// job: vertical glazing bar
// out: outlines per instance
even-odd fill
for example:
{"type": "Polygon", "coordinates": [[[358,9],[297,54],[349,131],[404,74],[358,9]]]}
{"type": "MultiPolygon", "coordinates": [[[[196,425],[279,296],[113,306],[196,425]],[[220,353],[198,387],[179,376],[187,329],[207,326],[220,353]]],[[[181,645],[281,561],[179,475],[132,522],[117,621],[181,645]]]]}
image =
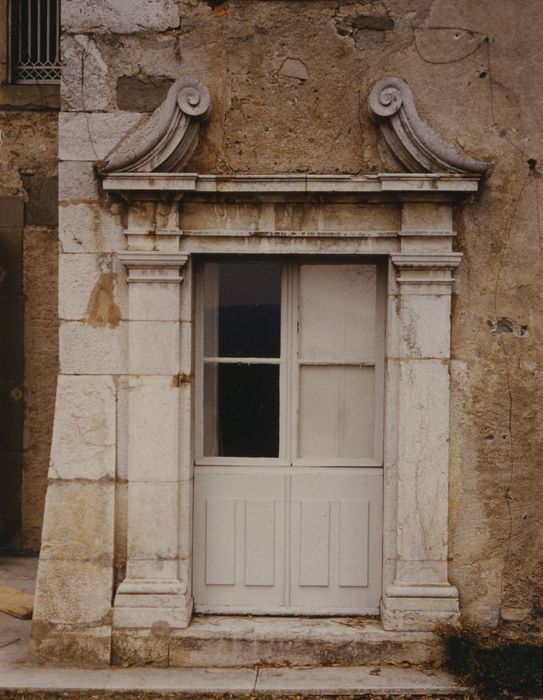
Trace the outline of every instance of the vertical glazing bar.
{"type": "MultiPolygon", "coordinates": [[[[22,62],[23,31],[22,16],[22,6],[18,4],[16,12],[16,20],[18,24],[18,30],[17,34],[18,40],[18,48],[17,46],[18,54],[18,59],[16,69],[16,73],[19,73],[19,68],[22,62]]],[[[15,76],[18,77],[18,75],[15,76]]]]}
{"type": "Polygon", "coordinates": [[[46,0],[46,36],[47,40],[46,45],[46,54],[45,58],[48,64],[53,62],[51,47],[51,33],[50,10],[50,0],[46,0]]]}
{"type": "Polygon", "coordinates": [[[41,8],[42,0],[36,0],[36,12],[37,16],[36,27],[36,44],[37,48],[36,55],[36,63],[38,64],[42,63],[41,42],[42,21],[41,12],[41,8]]]}
{"type": "Polygon", "coordinates": [[[32,40],[31,26],[32,26],[31,18],[32,14],[32,0],[27,0],[27,53],[27,58],[26,63],[32,63],[32,56],[31,52],[32,40]]]}
{"type": "Polygon", "coordinates": [[[56,65],[59,66],[60,64],[60,13],[61,11],[60,0],[52,0],[55,4],[55,24],[56,28],[55,35],[56,39],[55,46],[55,56],[54,60],[56,65]]]}

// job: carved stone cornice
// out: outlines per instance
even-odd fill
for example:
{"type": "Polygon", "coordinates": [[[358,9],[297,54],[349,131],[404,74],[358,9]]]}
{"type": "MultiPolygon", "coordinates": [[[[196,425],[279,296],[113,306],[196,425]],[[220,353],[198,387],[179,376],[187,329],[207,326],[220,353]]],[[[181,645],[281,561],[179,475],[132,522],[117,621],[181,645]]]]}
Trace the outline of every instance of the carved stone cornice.
{"type": "Polygon", "coordinates": [[[200,122],[209,116],[211,107],[209,90],[202,82],[189,78],[183,78],[176,81],[171,87],[164,102],[158,107],[148,119],[131,130],[110,152],[102,162],[98,163],[98,170],[103,174],[137,172],[143,173],[160,172],[178,172],[188,162],[198,143],[200,122]]]}
{"type": "Polygon", "coordinates": [[[443,139],[418,115],[411,89],[405,81],[397,77],[390,77],[378,81],[373,88],[368,99],[368,108],[371,119],[379,125],[386,142],[398,160],[411,172],[440,172],[466,174],[471,173],[484,173],[488,166],[485,162],[473,159],[459,152],[454,146],[443,139]]]}

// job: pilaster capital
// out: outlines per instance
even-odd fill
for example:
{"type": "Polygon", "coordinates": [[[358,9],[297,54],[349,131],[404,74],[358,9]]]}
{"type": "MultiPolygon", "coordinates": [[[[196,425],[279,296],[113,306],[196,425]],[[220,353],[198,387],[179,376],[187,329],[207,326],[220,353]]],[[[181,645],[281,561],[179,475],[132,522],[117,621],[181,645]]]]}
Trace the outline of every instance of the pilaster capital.
{"type": "Polygon", "coordinates": [[[416,270],[420,271],[433,270],[447,270],[452,271],[458,267],[463,257],[462,253],[452,252],[443,254],[429,253],[396,253],[391,256],[392,262],[399,271],[408,270],[416,270]]]}
{"type": "Polygon", "coordinates": [[[399,253],[391,255],[391,261],[397,269],[397,280],[403,294],[450,294],[454,280],[452,273],[460,264],[462,257],[461,253],[450,252],[452,253],[399,253]]]}
{"type": "Polygon", "coordinates": [[[189,256],[185,254],[164,252],[160,251],[122,251],[117,254],[119,261],[128,269],[128,282],[154,282],[179,283],[183,280],[180,271],[186,263],[189,256]]]}

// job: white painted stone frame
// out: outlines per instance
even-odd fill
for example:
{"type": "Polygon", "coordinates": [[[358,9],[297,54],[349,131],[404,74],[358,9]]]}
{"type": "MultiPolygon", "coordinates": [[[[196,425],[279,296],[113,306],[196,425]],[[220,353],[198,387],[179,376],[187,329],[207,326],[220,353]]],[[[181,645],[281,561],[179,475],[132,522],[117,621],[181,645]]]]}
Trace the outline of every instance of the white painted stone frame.
{"type": "Polygon", "coordinates": [[[331,235],[320,231],[282,238],[271,231],[258,237],[220,235],[211,237],[185,234],[179,229],[177,215],[179,199],[197,196],[211,203],[225,194],[256,200],[272,196],[287,203],[290,197],[319,196],[332,201],[346,195],[364,197],[402,207],[401,227],[396,233],[362,232],[336,238],[334,252],[347,255],[381,254],[389,257],[386,326],[386,363],[384,461],[384,522],[382,620],[385,629],[410,631],[431,629],[435,622],[458,618],[458,591],[448,581],[448,482],[450,306],[454,269],[460,264],[461,254],[453,252],[452,206],[459,194],[477,191],[479,175],[429,174],[392,174],[363,177],[335,176],[224,176],[164,173],[116,173],[103,178],[104,190],[120,194],[128,202],[127,251],[118,252],[129,273],[129,395],[128,552],[127,573],[114,598],[113,627],[150,629],[155,623],[167,621],[174,629],[189,625],[192,607],[191,579],[193,434],[192,357],[192,293],[189,258],[192,253],[321,253],[331,235]]]}

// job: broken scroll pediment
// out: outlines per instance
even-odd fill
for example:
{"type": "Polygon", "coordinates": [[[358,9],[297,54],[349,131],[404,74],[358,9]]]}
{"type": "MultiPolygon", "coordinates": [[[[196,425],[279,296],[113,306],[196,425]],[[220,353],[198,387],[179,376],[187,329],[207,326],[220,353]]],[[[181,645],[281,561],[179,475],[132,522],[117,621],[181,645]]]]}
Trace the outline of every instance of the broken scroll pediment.
{"type": "Polygon", "coordinates": [[[164,101],[144,122],[137,125],[116,145],[98,166],[99,170],[104,174],[128,172],[180,172],[189,160],[198,144],[200,123],[209,116],[211,109],[210,93],[206,85],[200,81],[190,78],[182,78],[172,84],[164,101]]]}
{"type": "Polygon", "coordinates": [[[485,172],[488,166],[485,162],[473,159],[457,150],[454,146],[443,139],[418,115],[411,89],[405,81],[397,77],[390,77],[378,81],[373,88],[368,99],[368,106],[371,119],[378,124],[386,142],[398,160],[411,172],[415,172],[472,174],[485,172]]]}

